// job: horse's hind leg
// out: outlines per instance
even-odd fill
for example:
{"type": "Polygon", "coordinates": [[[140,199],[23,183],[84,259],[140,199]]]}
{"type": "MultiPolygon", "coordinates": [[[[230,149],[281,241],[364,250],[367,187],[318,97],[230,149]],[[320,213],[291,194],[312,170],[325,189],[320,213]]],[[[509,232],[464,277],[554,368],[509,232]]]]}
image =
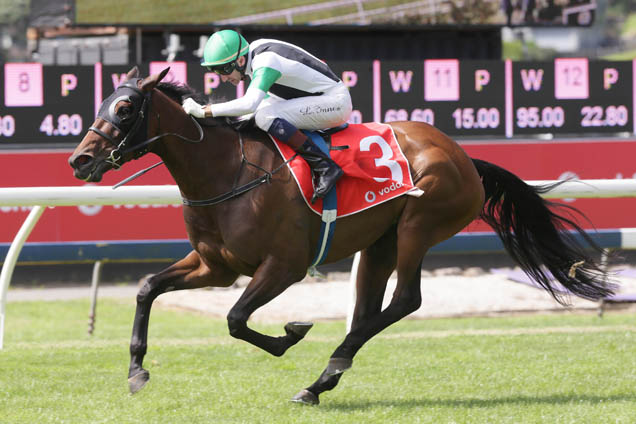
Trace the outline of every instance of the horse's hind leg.
{"type": "MultiPolygon", "coordinates": [[[[387,282],[396,265],[396,229],[394,226],[390,231],[368,248],[361,252],[360,263],[358,269],[356,284],[356,302],[350,334],[356,333],[364,323],[380,315],[387,282]]],[[[318,398],[319,394],[336,386],[344,370],[350,367],[353,355],[349,358],[331,356],[337,360],[330,360],[330,365],[325,369],[316,382],[293,397],[291,401],[310,404],[319,404],[318,398]],[[338,369],[342,372],[334,372],[334,367],[338,369]]]]}
{"type": "Polygon", "coordinates": [[[423,257],[432,246],[448,238],[459,231],[473,219],[481,204],[478,191],[474,196],[469,190],[468,195],[451,197],[450,201],[435,203],[429,191],[428,198],[424,197],[417,200],[411,200],[404,209],[397,226],[397,267],[398,281],[390,303],[382,312],[362,318],[356,324],[340,346],[333,353],[325,370],[319,379],[312,386],[302,391],[293,399],[301,402],[317,404],[319,394],[336,386],[342,373],[351,366],[353,358],[361,347],[374,336],[390,325],[398,321],[418,309],[421,304],[421,265],[423,257]]]}
{"type": "Polygon", "coordinates": [[[149,317],[152,303],[160,294],[170,291],[189,289],[211,286],[229,286],[237,279],[237,274],[221,266],[211,269],[202,262],[197,252],[193,251],[188,256],[146,280],[137,295],[137,302],[130,347],[131,360],[128,375],[129,387],[132,394],[138,391],[149,381],[149,374],[142,366],[147,347],[147,341],[149,317]]]}

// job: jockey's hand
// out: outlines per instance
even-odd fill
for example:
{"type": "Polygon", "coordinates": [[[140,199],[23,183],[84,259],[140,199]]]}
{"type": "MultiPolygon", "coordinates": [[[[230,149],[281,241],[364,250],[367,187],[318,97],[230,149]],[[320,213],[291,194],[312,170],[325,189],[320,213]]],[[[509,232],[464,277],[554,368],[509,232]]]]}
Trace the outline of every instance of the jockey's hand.
{"type": "Polygon", "coordinates": [[[205,118],[205,105],[201,105],[199,104],[191,98],[187,98],[183,103],[182,107],[183,107],[184,111],[193,116],[197,118],[205,118]]]}

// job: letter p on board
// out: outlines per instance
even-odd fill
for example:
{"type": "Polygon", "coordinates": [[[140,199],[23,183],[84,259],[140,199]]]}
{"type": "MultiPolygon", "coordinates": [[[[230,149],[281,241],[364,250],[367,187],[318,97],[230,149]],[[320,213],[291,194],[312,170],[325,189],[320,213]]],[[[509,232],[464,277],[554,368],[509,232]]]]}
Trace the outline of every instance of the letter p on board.
{"type": "Polygon", "coordinates": [[[603,72],[603,86],[605,90],[609,90],[616,82],[618,82],[619,77],[619,73],[617,69],[615,68],[605,68],[603,72]]]}
{"type": "Polygon", "coordinates": [[[483,87],[489,84],[490,80],[490,74],[487,70],[481,69],[479,69],[475,71],[475,91],[479,92],[482,91],[483,87]]]}

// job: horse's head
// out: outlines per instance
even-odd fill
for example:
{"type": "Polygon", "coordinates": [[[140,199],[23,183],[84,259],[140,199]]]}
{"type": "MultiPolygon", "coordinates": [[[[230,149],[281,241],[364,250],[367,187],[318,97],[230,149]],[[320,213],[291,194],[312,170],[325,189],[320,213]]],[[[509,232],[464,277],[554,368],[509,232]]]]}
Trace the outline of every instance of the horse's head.
{"type": "Polygon", "coordinates": [[[125,162],[140,157],[148,151],[150,144],[146,144],[148,128],[148,112],[152,90],[167,73],[169,67],[158,74],[152,75],[144,79],[138,77],[138,70],[135,66],[127,75],[126,80],[107,98],[102,102],[96,119],[69,159],[69,164],[74,170],[74,177],[91,182],[97,182],[101,181],[103,174],[113,168],[117,169],[125,162]]]}

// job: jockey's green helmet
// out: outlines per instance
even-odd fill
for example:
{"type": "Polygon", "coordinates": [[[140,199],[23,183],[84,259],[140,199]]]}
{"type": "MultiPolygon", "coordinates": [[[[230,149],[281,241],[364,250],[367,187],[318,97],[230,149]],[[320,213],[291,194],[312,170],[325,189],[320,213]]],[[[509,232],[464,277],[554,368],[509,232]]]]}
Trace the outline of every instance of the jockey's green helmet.
{"type": "Polygon", "coordinates": [[[237,32],[233,30],[221,30],[213,34],[208,40],[204,48],[203,60],[201,65],[210,68],[216,68],[222,65],[235,62],[241,56],[249,52],[249,43],[237,32]]]}

